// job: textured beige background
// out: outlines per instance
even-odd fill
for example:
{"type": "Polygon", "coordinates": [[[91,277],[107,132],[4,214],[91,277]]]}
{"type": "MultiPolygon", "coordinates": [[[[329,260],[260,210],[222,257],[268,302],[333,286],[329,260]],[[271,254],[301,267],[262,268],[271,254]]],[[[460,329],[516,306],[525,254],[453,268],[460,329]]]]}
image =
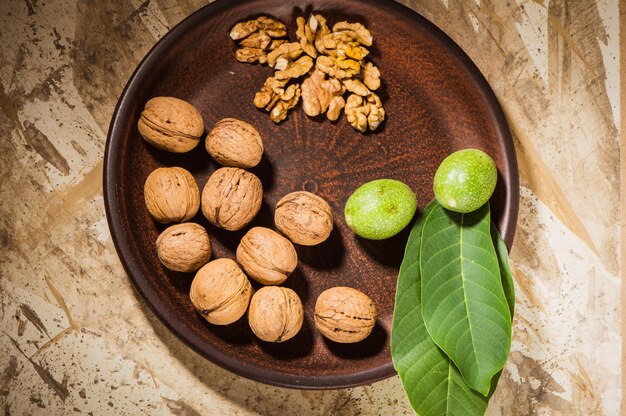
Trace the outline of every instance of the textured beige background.
{"type": "MultiPolygon", "coordinates": [[[[83,414],[268,415],[412,415],[397,377],[367,386],[341,391],[307,392],[268,387],[233,375],[203,360],[174,337],[135,295],[114,250],[104,215],[101,182],[103,148],[111,113],[127,78],[148,49],[175,24],[204,4],[201,0],[165,0],[92,2],[88,0],[22,1],[0,1],[0,358],[0,406],[6,414],[83,414]]],[[[489,80],[507,115],[515,141],[521,176],[520,219],[511,257],[518,293],[512,352],[489,410],[490,415],[618,415],[622,396],[622,354],[620,290],[619,154],[620,94],[619,8],[617,0],[467,0],[415,0],[405,2],[447,32],[470,56],[489,80]]]]}

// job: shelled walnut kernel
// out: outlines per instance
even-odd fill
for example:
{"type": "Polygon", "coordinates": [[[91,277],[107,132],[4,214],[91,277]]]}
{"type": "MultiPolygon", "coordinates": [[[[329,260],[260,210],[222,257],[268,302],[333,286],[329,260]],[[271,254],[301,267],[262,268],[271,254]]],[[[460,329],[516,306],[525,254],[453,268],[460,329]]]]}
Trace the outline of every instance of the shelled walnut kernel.
{"type": "Polygon", "coordinates": [[[263,63],[267,63],[267,54],[271,51],[276,49],[286,42],[287,31],[283,23],[268,17],[263,16],[250,21],[237,23],[230,31],[230,37],[235,41],[240,40],[240,47],[236,52],[236,59],[241,62],[253,63],[258,62],[263,63]]]}
{"type": "MultiPolygon", "coordinates": [[[[311,14],[307,20],[301,16],[296,19],[298,42],[285,41],[266,54],[262,48],[255,48],[258,59],[250,56],[250,45],[255,43],[266,21],[284,28],[283,24],[266,17],[236,24],[231,31],[231,38],[240,43],[236,55],[237,59],[243,62],[255,62],[266,63],[276,71],[264,84],[254,99],[255,106],[269,111],[271,120],[278,123],[285,119],[289,110],[302,98],[304,112],[312,117],[325,113],[328,119],[333,121],[339,118],[342,109],[346,106],[346,115],[351,126],[360,132],[377,129],[384,120],[386,114],[379,97],[373,91],[380,87],[380,71],[371,62],[366,61],[373,38],[369,30],[360,23],[339,22],[330,29],[325,18],[319,14],[311,14]],[[349,106],[343,96],[347,90],[353,94],[348,98],[349,106]],[[351,98],[354,94],[362,99],[351,98]],[[247,55],[243,60],[240,55],[247,55]]],[[[265,35],[263,45],[269,45],[270,38],[265,35]]]]}

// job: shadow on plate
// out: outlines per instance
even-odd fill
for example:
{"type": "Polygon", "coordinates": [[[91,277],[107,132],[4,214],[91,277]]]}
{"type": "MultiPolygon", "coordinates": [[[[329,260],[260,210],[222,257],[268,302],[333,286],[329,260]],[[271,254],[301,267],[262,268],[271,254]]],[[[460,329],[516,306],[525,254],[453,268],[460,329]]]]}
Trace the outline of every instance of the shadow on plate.
{"type": "Polygon", "coordinates": [[[243,313],[245,314],[235,322],[229,325],[213,325],[207,322],[205,322],[207,326],[207,331],[209,331],[226,342],[237,345],[246,345],[251,343],[254,341],[255,337],[248,324],[247,313],[243,313]]]}
{"type": "MultiPolygon", "coordinates": [[[[160,166],[167,166],[171,167],[176,166],[182,167],[194,175],[200,173],[206,172],[209,167],[215,168],[217,165],[211,158],[206,151],[203,138],[195,148],[188,152],[184,153],[174,153],[159,149],[146,143],[145,145],[151,155],[158,164],[160,166]]],[[[198,183],[200,192],[202,192],[203,184],[198,183]]],[[[140,140],[139,136],[137,139],[140,140]]]]}
{"type": "Polygon", "coordinates": [[[388,335],[384,328],[377,322],[374,327],[371,334],[368,337],[361,341],[356,343],[346,343],[348,344],[338,343],[324,338],[324,343],[332,353],[342,358],[355,359],[368,358],[366,357],[375,356],[383,350],[387,341],[388,335]]]}
{"type": "Polygon", "coordinates": [[[274,182],[274,168],[266,153],[264,152],[260,161],[259,164],[249,170],[258,177],[261,181],[264,194],[272,189],[274,182]]]}
{"type": "Polygon", "coordinates": [[[371,240],[360,237],[355,234],[354,238],[356,245],[365,251],[368,257],[383,265],[392,267],[399,268],[402,262],[407,241],[412,228],[416,220],[421,216],[421,212],[416,212],[412,220],[401,232],[390,238],[382,240],[371,240]]]}
{"type": "Polygon", "coordinates": [[[313,350],[313,333],[310,324],[305,320],[298,334],[291,339],[281,343],[274,343],[258,340],[259,347],[265,352],[276,359],[283,360],[287,360],[307,356],[313,350]]]}
{"type": "Polygon", "coordinates": [[[316,269],[333,269],[339,267],[342,263],[345,253],[345,248],[341,234],[338,227],[334,227],[328,239],[322,243],[314,246],[306,246],[296,245],[296,250],[298,254],[298,259],[304,263],[316,269]]]}

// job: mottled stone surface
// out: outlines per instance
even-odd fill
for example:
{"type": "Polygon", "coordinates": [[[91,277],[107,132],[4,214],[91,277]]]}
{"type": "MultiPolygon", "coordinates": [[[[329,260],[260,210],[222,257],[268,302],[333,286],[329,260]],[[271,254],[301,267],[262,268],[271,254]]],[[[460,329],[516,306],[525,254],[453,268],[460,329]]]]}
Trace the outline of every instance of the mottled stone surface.
{"type": "MultiPolygon", "coordinates": [[[[339,391],[309,392],[276,388],[249,381],[216,367],[187,348],[161,324],[135,294],[115,252],[104,215],[101,180],[103,151],[108,123],[119,94],[132,71],[150,47],[174,25],[205,3],[197,0],[165,0],[93,2],[85,0],[25,1],[0,1],[0,329],[0,406],[5,414],[83,414],[266,415],[392,415],[412,414],[397,377],[363,387],[339,391]]],[[[521,177],[520,218],[511,257],[518,295],[512,352],[489,410],[490,415],[619,415],[622,395],[619,179],[620,130],[619,11],[617,0],[568,1],[564,0],[502,1],[413,0],[404,2],[445,30],[469,55],[489,80],[506,112],[515,141],[521,177]]]]}

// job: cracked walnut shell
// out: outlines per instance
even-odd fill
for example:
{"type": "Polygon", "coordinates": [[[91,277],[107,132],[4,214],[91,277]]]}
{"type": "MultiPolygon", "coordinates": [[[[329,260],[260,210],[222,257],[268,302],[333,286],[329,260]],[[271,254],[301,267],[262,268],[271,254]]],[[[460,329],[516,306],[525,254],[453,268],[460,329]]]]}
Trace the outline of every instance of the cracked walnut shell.
{"type": "Polygon", "coordinates": [[[156,241],[157,251],[158,256],[162,264],[169,269],[181,272],[195,272],[201,267],[209,261],[211,254],[211,246],[209,237],[204,227],[197,224],[189,222],[170,226],[161,233],[156,241]]]}
{"type": "Polygon", "coordinates": [[[191,173],[180,167],[165,167],[157,169],[150,173],[144,185],[144,197],[146,206],[150,214],[157,222],[165,224],[172,222],[184,222],[189,220],[194,217],[198,210],[200,205],[200,195],[198,187],[191,173]]]}
{"type": "Polygon", "coordinates": [[[204,123],[201,115],[195,107],[186,101],[172,97],[154,97],[146,103],[137,125],[140,135],[150,144],[160,149],[176,153],[185,153],[195,148],[199,143],[204,130],[204,123]]]}
{"type": "Polygon", "coordinates": [[[376,321],[376,309],[372,300],[366,295],[360,291],[349,287],[333,287],[322,292],[317,299],[315,306],[314,320],[317,328],[326,338],[339,343],[353,343],[365,339],[372,331],[376,321]]]}
{"type": "Polygon", "coordinates": [[[219,121],[207,135],[205,145],[207,151],[213,159],[222,165],[231,167],[250,168],[255,166],[260,162],[263,152],[263,142],[259,133],[253,126],[246,122],[232,118],[226,118],[219,121]]]}
{"type": "Polygon", "coordinates": [[[248,320],[250,327],[256,336],[264,341],[280,343],[288,340],[292,338],[298,333],[302,326],[303,322],[303,306],[301,301],[297,294],[291,289],[283,287],[271,286],[267,286],[260,289],[254,294],[250,303],[250,308],[248,314],[248,320]]]}
{"type": "Polygon", "coordinates": [[[333,223],[332,210],[326,201],[317,195],[304,191],[296,191],[285,196],[277,203],[274,220],[279,231],[293,242],[297,244],[308,246],[319,244],[326,240],[329,236],[333,228],[333,223]]]}
{"type": "Polygon", "coordinates": [[[251,284],[245,275],[232,259],[222,258],[210,262],[203,266],[196,274],[192,282],[189,295],[194,308],[209,322],[216,325],[227,325],[236,321],[246,312],[252,292],[251,284]]]}
{"type": "Polygon", "coordinates": [[[236,254],[237,260],[249,277],[262,284],[269,285],[277,285],[282,283],[286,280],[296,267],[298,261],[297,254],[293,245],[289,240],[271,229],[262,227],[254,227],[248,231],[242,239],[237,249],[236,254]]]}
{"type": "Polygon", "coordinates": [[[261,181],[256,175],[240,168],[226,167],[217,170],[210,176],[202,192],[202,211],[205,217],[214,225],[227,230],[234,231],[241,229],[251,222],[258,212],[261,206],[263,193],[261,181]]]}

